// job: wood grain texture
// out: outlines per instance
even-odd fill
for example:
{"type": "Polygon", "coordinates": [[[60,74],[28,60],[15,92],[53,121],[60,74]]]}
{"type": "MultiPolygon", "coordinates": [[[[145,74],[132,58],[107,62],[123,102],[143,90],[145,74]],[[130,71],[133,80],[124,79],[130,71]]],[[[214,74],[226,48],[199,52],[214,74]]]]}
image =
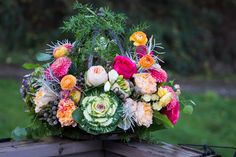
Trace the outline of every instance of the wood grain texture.
{"type": "Polygon", "coordinates": [[[111,140],[101,141],[103,140],[89,140],[77,141],[65,139],[48,139],[46,140],[38,141],[10,142],[0,143],[0,157],[45,157],[52,156],[75,157],[79,156],[80,157],[194,157],[199,156],[203,153],[201,151],[186,147],[184,148],[166,143],[155,144],[151,144],[143,142],[135,142],[135,141],[128,143],[123,143],[119,141],[111,140]]]}

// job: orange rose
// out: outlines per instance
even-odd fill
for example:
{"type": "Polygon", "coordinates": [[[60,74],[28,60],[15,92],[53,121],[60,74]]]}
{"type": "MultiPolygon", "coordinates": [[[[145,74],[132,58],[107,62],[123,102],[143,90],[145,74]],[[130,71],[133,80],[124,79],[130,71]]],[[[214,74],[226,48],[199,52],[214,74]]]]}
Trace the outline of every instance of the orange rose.
{"type": "Polygon", "coordinates": [[[76,77],[72,75],[67,75],[63,77],[60,83],[62,89],[65,90],[71,90],[75,87],[76,83],[76,77]]]}
{"type": "Polygon", "coordinates": [[[130,37],[130,41],[134,41],[134,43],[133,43],[135,46],[146,45],[147,41],[148,41],[147,37],[145,33],[141,31],[140,31],[133,33],[130,37]]]}
{"type": "Polygon", "coordinates": [[[143,68],[150,68],[155,62],[153,57],[149,54],[148,54],[144,56],[139,60],[139,65],[143,68]]]}

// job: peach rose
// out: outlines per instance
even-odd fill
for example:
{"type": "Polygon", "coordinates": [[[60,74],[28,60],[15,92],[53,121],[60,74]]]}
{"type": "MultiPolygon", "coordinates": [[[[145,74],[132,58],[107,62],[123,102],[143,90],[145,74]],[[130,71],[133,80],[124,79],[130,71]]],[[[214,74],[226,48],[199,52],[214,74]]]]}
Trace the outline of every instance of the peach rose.
{"type": "Polygon", "coordinates": [[[150,94],[155,93],[157,89],[156,86],[157,86],[156,81],[151,75],[152,74],[146,73],[138,73],[133,75],[135,84],[135,88],[136,92],[143,94],[150,94]]]}
{"type": "Polygon", "coordinates": [[[60,83],[62,90],[71,90],[75,87],[76,83],[76,77],[72,75],[67,75],[63,77],[60,83]]]}

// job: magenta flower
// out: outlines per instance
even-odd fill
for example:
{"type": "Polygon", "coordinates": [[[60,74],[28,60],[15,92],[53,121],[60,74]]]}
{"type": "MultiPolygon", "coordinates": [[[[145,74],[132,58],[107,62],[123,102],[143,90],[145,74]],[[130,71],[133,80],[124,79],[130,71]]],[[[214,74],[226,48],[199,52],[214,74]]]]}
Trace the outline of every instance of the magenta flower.
{"type": "Polygon", "coordinates": [[[176,94],[170,86],[166,86],[162,87],[165,88],[170,92],[172,93],[173,97],[170,103],[164,108],[163,107],[162,113],[164,113],[172,123],[173,124],[175,125],[179,118],[179,111],[180,107],[176,94]]]}
{"type": "Polygon", "coordinates": [[[133,74],[137,73],[137,68],[135,63],[128,58],[124,56],[116,56],[114,60],[113,67],[113,69],[117,71],[118,74],[121,75],[126,79],[130,79],[133,75],[133,74]]]}
{"type": "MultiPolygon", "coordinates": [[[[136,52],[139,58],[141,58],[147,54],[148,54],[147,47],[144,45],[140,45],[142,46],[138,46],[136,49],[136,52]]],[[[153,56],[154,54],[153,50],[152,52],[151,50],[150,55],[153,56]]]]}

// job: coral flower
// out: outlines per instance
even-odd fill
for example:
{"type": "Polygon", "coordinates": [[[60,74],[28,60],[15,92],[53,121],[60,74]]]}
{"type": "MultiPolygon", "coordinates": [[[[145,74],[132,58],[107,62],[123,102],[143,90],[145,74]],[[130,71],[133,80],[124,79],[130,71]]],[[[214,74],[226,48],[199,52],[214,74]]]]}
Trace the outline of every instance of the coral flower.
{"type": "Polygon", "coordinates": [[[73,125],[71,126],[75,127],[76,126],[76,122],[73,120],[72,115],[73,111],[77,108],[76,107],[74,103],[71,99],[61,99],[58,105],[57,115],[56,115],[59,120],[59,123],[60,121],[62,127],[67,126],[73,125]]]}
{"type": "Polygon", "coordinates": [[[140,31],[133,33],[130,37],[130,41],[134,41],[134,43],[133,43],[135,46],[146,45],[147,41],[148,41],[147,37],[145,33],[141,31],[140,31]]]}
{"type": "Polygon", "coordinates": [[[76,77],[72,75],[67,75],[63,77],[60,83],[62,89],[65,90],[71,90],[75,87],[76,83],[76,77]]]}
{"type": "Polygon", "coordinates": [[[145,68],[149,68],[153,66],[155,62],[154,58],[149,54],[144,55],[139,61],[139,64],[142,68],[147,69],[145,68]]]}
{"type": "Polygon", "coordinates": [[[135,84],[135,88],[136,92],[143,94],[150,94],[155,93],[157,89],[156,86],[157,86],[156,81],[151,75],[152,74],[146,73],[138,73],[133,75],[135,84]]]}

